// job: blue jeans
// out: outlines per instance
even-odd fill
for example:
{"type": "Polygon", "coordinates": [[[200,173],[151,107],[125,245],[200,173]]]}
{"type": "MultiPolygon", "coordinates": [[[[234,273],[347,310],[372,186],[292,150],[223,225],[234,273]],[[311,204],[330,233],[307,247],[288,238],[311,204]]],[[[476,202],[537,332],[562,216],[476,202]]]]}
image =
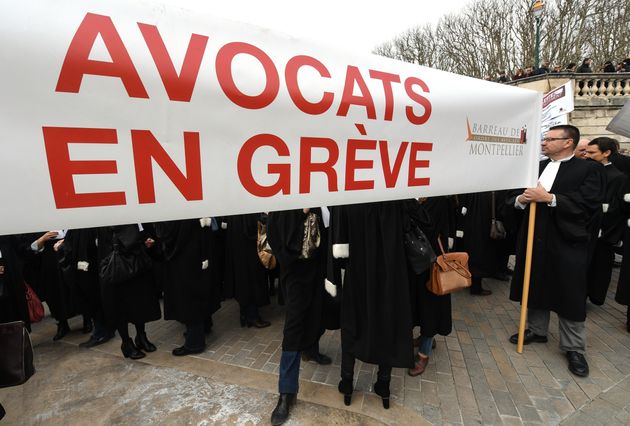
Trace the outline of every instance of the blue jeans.
{"type": "Polygon", "coordinates": [[[279,393],[297,394],[299,387],[299,372],[301,355],[299,351],[282,351],[279,369],[279,393]]]}
{"type": "Polygon", "coordinates": [[[418,352],[423,354],[427,356],[430,356],[432,352],[433,337],[420,336],[420,340],[419,345],[418,352]]]}

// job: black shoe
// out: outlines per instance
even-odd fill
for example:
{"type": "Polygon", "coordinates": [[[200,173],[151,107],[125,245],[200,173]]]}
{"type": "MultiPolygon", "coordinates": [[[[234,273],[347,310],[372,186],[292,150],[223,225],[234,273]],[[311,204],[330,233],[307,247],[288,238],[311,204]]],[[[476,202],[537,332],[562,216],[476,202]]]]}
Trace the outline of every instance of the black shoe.
{"type": "Polygon", "coordinates": [[[268,327],[272,324],[268,321],[266,321],[260,318],[258,318],[252,321],[247,320],[247,327],[264,328],[268,327]]]}
{"type": "Polygon", "coordinates": [[[344,395],[344,404],[347,406],[351,405],[351,402],[353,390],[353,378],[342,378],[338,385],[338,391],[344,395]]]}
{"type": "Polygon", "coordinates": [[[192,354],[198,354],[204,352],[205,348],[206,347],[203,347],[199,349],[191,349],[185,346],[183,346],[173,349],[172,354],[175,356],[184,356],[192,354]]]}
{"type": "Polygon", "coordinates": [[[84,348],[89,348],[97,346],[105,343],[110,340],[114,336],[112,335],[108,335],[96,337],[97,336],[92,335],[88,340],[79,344],[78,346],[84,348]]]}
{"type": "Polygon", "coordinates": [[[589,299],[591,303],[598,306],[602,306],[603,305],[605,301],[603,300],[599,300],[591,296],[589,296],[589,299]]]}
{"type": "Polygon", "coordinates": [[[88,334],[92,332],[93,330],[93,325],[92,321],[89,317],[83,316],[83,325],[82,330],[81,330],[83,334],[88,334]]]}
{"type": "MultiPolygon", "coordinates": [[[[523,345],[527,345],[534,342],[539,343],[546,343],[548,340],[547,336],[543,336],[533,333],[530,329],[526,329],[524,335],[524,340],[523,345]]],[[[516,344],[518,343],[518,333],[511,336],[509,340],[511,343],[516,344]]]]}
{"type": "Polygon", "coordinates": [[[374,384],[374,392],[382,398],[382,404],[385,409],[389,409],[390,404],[389,403],[390,391],[389,384],[390,386],[390,381],[379,380],[374,384]]]}
{"type": "Polygon", "coordinates": [[[303,352],[301,356],[303,361],[307,362],[309,361],[313,361],[318,364],[321,365],[329,365],[332,363],[332,359],[326,355],[319,353],[312,355],[303,352]]]}
{"type": "Polygon", "coordinates": [[[568,360],[568,367],[569,371],[575,375],[582,377],[587,377],[589,374],[589,367],[587,362],[583,354],[575,351],[567,351],[566,355],[568,360]]]}
{"type": "Polygon", "coordinates": [[[6,412],[3,406],[0,403],[0,420],[5,417],[6,413],[6,412]]]}
{"type": "Polygon", "coordinates": [[[146,333],[139,333],[135,338],[135,344],[137,347],[145,352],[153,352],[157,350],[156,346],[147,339],[146,333]]]}
{"type": "Polygon", "coordinates": [[[130,337],[129,339],[124,339],[121,345],[121,350],[125,358],[129,358],[135,360],[143,358],[146,356],[145,353],[138,349],[134,344],[130,337]]]}
{"type": "Polygon", "coordinates": [[[70,330],[67,321],[62,321],[57,324],[57,331],[53,338],[53,341],[57,341],[61,339],[67,335],[70,330]]]}
{"type": "Polygon", "coordinates": [[[288,418],[290,410],[291,405],[293,405],[295,401],[296,394],[282,393],[284,394],[280,394],[277,405],[273,411],[271,417],[271,424],[275,426],[283,424],[288,418]]]}

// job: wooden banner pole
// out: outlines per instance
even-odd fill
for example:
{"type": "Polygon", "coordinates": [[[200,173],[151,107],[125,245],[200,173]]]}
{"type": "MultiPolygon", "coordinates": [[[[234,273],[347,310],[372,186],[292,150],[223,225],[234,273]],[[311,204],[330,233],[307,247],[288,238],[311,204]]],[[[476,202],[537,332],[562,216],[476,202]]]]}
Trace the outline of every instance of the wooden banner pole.
{"type": "Polygon", "coordinates": [[[527,311],[530,281],[533,246],[536,212],[537,203],[533,202],[530,205],[528,228],[526,251],[526,259],[524,273],[520,320],[518,334],[517,353],[523,353],[524,336],[527,317],[527,311]]]}

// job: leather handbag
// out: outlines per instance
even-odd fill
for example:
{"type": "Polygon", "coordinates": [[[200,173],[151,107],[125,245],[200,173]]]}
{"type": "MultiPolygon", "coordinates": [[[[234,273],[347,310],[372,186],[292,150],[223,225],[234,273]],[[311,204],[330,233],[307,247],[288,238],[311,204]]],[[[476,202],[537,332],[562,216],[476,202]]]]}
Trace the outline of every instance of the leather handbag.
{"type": "Polygon", "coordinates": [[[468,254],[464,252],[455,252],[445,253],[440,237],[438,239],[438,244],[442,254],[437,257],[432,269],[431,278],[427,283],[427,289],[434,294],[441,296],[463,289],[470,287],[472,284],[472,276],[468,268],[468,254]]]}
{"type": "Polygon", "coordinates": [[[32,288],[26,283],[24,283],[26,291],[25,292],[30,322],[34,323],[38,322],[42,320],[45,314],[44,308],[42,303],[32,288]]]}
{"type": "Polygon", "coordinates": [[[33,361],[33,352],[31,340],[23,321],[16,321],[14,322],[4,323],[0,324],[0,387],[18,386],[26,382],[35,372],[33,361]]]}
{"type": "Polygon", "coordinates": [[[320,245],[321,239],[317,215],[309,211],[304,222],[304,230],[302,248],[299,258],[302,259],[309,259],[320,245]]]}
{"type": "Polygon", "coordinates": [[[502,221],[496,219],[495,198],[495,194],[496,193],[492,192],[492,218],[490,232],[490,238],[496,240],[505,239],[507,234],[504,225],[502,221]]]}
{"type": "Polygon", "coordinates": [[[266,225],[258,221],[257,246],[257,250],[258,256],[262,264],[266,269],[270,270],[274,269],[277,265],[277,260],[273,253],[268,241],[267,236],[266,229],[266,225]]]}
{"type": "Polygon", "coordinates": [[[140,249],[138,252],[130,253],[122,251],[118,243],[114,243],[112,252],[101,261],[99,275],[102,283],[106,285],[118,284],[126,281],[150,269],[152,265],[152,261],[144,249],[140,249]]]}
{"type": "Polygon", "coordinates": [[[404,233],[404,244],[406,256],[409,264],[411,268],[416,275],[420,275],[426,271],[431,267],[432,263],[436,261],[436,255],[428,239],[424,233],[419,227],[412,224],[411,228],[404,233]]]}

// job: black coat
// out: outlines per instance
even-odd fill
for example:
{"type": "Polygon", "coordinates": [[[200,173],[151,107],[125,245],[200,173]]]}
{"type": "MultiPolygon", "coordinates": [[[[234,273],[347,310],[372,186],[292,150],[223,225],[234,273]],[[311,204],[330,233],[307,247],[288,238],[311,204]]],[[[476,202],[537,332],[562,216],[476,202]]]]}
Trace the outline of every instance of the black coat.
{"type": "MultiPolygon", "coordinates": [[[[269,243],[279,262],[281,286],[284,292],[286,312],[282,348],[286,351],[299,351],[309,348],[317,343],[325,328],[325,318],[326,312],[324,308],[325,292],[324,288],[325,256],[326,242],[322,239],[319,247],[308,260],[300,258],[304,233],[304,223],[307,215],[301,210],[270,212],[267,221],[267,234],[269,243]]],[[[319,208],[311,210],[318,215],[320,234],[325,237],[325,231],[319,208]]]]}
{"type": "Polygon", "coordinates": [[[341,330],[342,350],[365,362],[387,366],[406,368],[413,366],[412,330],[413,320],[410,294],[408,268],[403,243],[403,230],[406,217],[405,201],[390,201],[335,207],[333,211],[331,226],[333,244],[349,244],[349,250],[341,299],[341,330]]]}
{"type": "MultiPolygon", "coordinates": [[[[574,321],[584,321],[586,317],[587,273],[589,244],[599,225],[597,221],[605,191],[605,179],[603,166],[593,161],[573,158],[560,165],[556,178],[550,192],[556,195],[557,207],[550,207],[543,203],[537,203],[537,209],[528,307],[554,311],[561,317],[574,321]]],[[[519,231],[517,250],[516,265],[511,285],[510,300],[520,301],[522,295],[529,210],[528,205],[519,231]]],[[[523,190],[513,191],[507,200],[508,206],[514,206],[516,197],[521,194],[523,190]]],[[[543,171],[549,160],[540,162],[539,173],[543,171]]]]}
{"type": "Polygon", "coordinates": [[[198,219],[183,220],[155,223],[155,229],[165,261],[167,277],[164,288],[164,318],[168,320],[175,320],[185,323],[198,323],[206,321],[220,306],[220,296],[218,284],[213,282],[210,261],[211,256],[212,232],[210,227],[202,227],[198,219]],[[201,267],[206,259],[210,267],[205,269],[201,267]]]}
{"type": "Polygon", "coordinates": [[[0,299],[0,323],[23,320],[30,329],[30,323],[26,301],[24,281],[22,273],[24,258],[29,257],[27,243],[20,235],[5,235],[0,237],[0,252],[1,254],[0,263],[4,268],[4,273],[0,278],[3,289],[3,295],[0,299]]]}
{"type": "Polygon", "coordinates": [[[247,214],[224,217],[223,221],[227,223],[227,229],[225,233],[225,271],[223,293],[224,298],[235,298],[241,306],[264,306],[269,304],[269,295],[267,274],[257,254],[257,225],[260,214],[247,214]]]}
{"type": "MultiPolygon", "coordinates": [[[[101,283],[102,302],[106,320],[113,329],[122,323],[128,323],[139,324],[157,320],[161,318],[161,311],[152,272],[150,268],[123,282],[114,284],[108,283],[101,283]]],[[[98,233],[98,247],[99,257],[101,261],[112,253],[114,241],[118,244],[120,252],[127,256],[139,256],[146,255],[144,243],[146,237],[140,230],[137,224],[115,226],[99,228],[98,233]]]]}

